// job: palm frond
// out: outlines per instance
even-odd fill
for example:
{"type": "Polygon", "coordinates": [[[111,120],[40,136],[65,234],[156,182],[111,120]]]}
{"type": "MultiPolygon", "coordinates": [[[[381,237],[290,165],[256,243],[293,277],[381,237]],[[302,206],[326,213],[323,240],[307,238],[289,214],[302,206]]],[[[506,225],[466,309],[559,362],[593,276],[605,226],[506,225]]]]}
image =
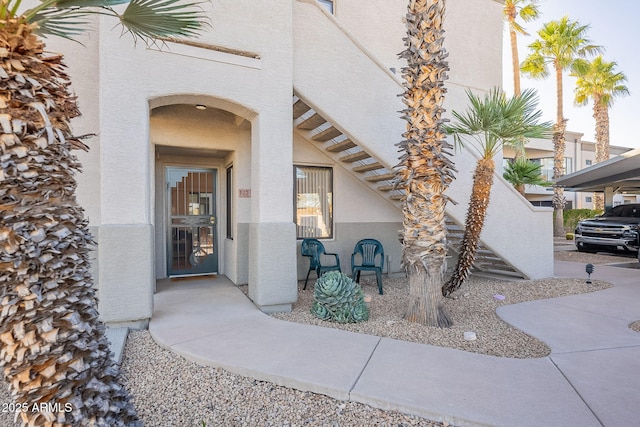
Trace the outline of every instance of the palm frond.
{"type": "Polygon", "coordinates": [[[22,17],[28,22],[37,23],[39,27],[37,33],[42,36],[56,35],[72,40],[89,29],[89,21],[86,17],[93,14],[109,15],[119,19],[126,32],[132,34],[134,40],[140,38],[148,42],[153,39],[164,37],[185,38],[196,36],[209,25],[207,15],[200,6],[200,2],[186,3],[176,0],[45,0],[36,7],[26,11],[22,17]],[[112,7],[129,3],[122,15],[118,13],[112,7]]]}
{"type": "Polygon", "coordinates": [[[80,9],[64,9],[62,10],[49,8],[42,10],[33,16],[31,22],[37,23],[38,25],[34,32],[39,35],[45,37],[52,36],[56,36],[72,40],[89,29],[89,20],[86,18],[88,14],[87,11],[80,9]]]}
{"type": "Polygon", "coordinates": [[[197,2],[185,4],[175,0],[132,0],[120,18],[120,22],[135,39],[140,38],[146,41],[153,39],[165,37],[195,37],[208,25],[208,19],[205,13],[200,7],[201,3],[197,2]]]}
{"type": "Polygon", "coordinates": [[[508,98],[499,88],[492,90],[482,98],[468,90],[467,94],[470,105],[464,113],[452,112],[455,122],[445,127],[446,132],[453,137],[457,145],[464,145],[465,140],[471,142],[471,146],[484,158],[492,158],[503,145],[512,145],[516,148],[530,138],[545,138],[551,136],[551,122],[538,123],[543,113],[537,108],[538,98],[534,89],[526,89],[522,94],[508,98]]]}

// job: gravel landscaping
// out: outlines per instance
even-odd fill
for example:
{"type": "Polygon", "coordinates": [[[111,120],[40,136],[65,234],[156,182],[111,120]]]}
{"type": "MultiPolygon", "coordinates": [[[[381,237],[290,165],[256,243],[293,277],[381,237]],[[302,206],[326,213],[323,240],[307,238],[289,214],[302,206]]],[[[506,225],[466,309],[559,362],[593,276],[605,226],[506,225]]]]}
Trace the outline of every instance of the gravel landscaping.
{"type": "Polygon", "coordinates": [[[607,283],[595,281],[590,285],[579,279],[559,279],[528,281],[505,281],[473,276],[452,296],[456,299],[445,298],[445,306],[454,323],[452,327],[444,329],[413,324],[403,319],[408,302],[408,286],[405,277],[384,278],[384,295],[378,295],[375,278],[361,279],[364,294],[371,297],[369,321],[355,324],[341,324],[319,320],[309,312],[313,299],[313,285],[309,285],[305,291],[300,289],[298,301],[290,313],[279,313],[272,316],[283,320],[348,330],[354,332],[452,348],[501,357],[524,358],[545,357],[551,350],[542,342],[509,325],[498,317],[495,311],[498,306],[600,290],[611,286],[607,283]],[[477,339],[473,341],[464,340],[464,333],[468,331],[475,332],[477,339]]]}
{"type": "MultiPolygon", "coordinates": [[[[391,411],[384,411],[360,404],[335,400],[325,396],[296,390],[236,375],[217,368],[200,366],[156,345],[147,331],[134,331],[129,334],[122,363],[123,378],[135,399],[136,406],[146,426],[202,427],[203,420],[207,426],[339,426],[369,425],[386,426],[443,426],[447,425],[391,411]]],[[[497,306],[533,300],[594,291],[608,287],[608,283],[597,281],[587,285],[584,279],[552,279],[532,281],[498,280],[475,276],[445,304],[455,323],[450,329],[427,328],[409,324],[402,319],[407,297],[406,279],[402,275],[385,279],[383,296],[378,295],[373,277],[362,277],[364,293],[371,296],[369,321],[360,324],[340,325],[316,320],[309,312],[313,289],[311,282],[306,291],[300,291],[300,299],[292,312],[274,315],[280,319],[346,329],[352,331],[455,348],[467,351],[504,357],[527,358],[546,356],[550,351],[546,345],[503,322],[495,313],[497,306]],[[465,341],[463,335],[467,331],[474,331],[477,337],[476,341],[465,341]]],[[[631,262],[634,258],[603,254],[585,254],[574,251],[555,252],[557,260],[602,264],[631,262]]],[[[0,426],[12,426],[13,415],[0,413],[0,426]]],[[[0,393],[0,403],[12,402],[5,388],[0,393]]],[[[640,333],[640,320],[629,326],[640,333]]]]}

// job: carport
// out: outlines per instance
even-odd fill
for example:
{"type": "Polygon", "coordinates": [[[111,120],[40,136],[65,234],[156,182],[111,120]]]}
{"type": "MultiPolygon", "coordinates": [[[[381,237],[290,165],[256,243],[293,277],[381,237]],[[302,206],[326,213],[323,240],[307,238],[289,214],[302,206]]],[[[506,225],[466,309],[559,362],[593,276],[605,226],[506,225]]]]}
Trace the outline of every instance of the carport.
{"type": "Polygon", "coordinates": [[[605,211],[613,207],[613,196],[616,194],[640,194],[640,149],[635,149],[600,163],[554,180],[556,184],[562,187],[567,191],[592,192],[604,192],[604,197],[605,211]]]}

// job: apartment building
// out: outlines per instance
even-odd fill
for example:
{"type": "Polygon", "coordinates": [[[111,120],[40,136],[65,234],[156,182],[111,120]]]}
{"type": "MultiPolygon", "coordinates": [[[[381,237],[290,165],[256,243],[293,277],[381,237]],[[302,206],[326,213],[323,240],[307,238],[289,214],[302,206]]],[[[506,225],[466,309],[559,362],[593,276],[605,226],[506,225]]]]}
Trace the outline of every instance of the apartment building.
{"type": "MultiPolygon", "coordinates": [[[[248,284],[250,299],[265,312],[288,310],[297,299],[298,281],[307,273],[308,261],[299,254],[303,237],[321,238],[329,251],[338,253],[348,274],[348,261],[356,240],[370,236],[384,243],[390,273],[401,271],[401,247],[397,235],[402,226],[401,197],[391,183],[399,155],[396,147],[406,126],[400,117],[402,84],[398,54],[403,50],[405,0],[220,0],[203,4],[211,18],[211,29],[196,40],[145,46],[113,30],[113,22],[101,17],[94,18],[96,31],[82,38],[82,45],[62,40],[49,40],[47,49],[64,52],[83,116],[73,122],[76,133],[96,133],[89,153],[80,153],[85,170],[79,177],[78,199],[86,210],[96,241],[94,274],[99,291],[101,317],[108,323],[144,327],[152,314],[156,280],[172,277],[219,274],[238,284],[248,284]]],[[[553,275],[551,216],[549,208],[532,206],[497,175],[477,267],[489,271],[502,268],[515,276],[533,278],[553,275]]],[[[445,107],[449,111],[466,107],[465,90],[486,91],[501,84],[502,2],[494,0],[449,0],[445,27],[450,69],[445,107]]],[[[451,200],[447,213],[453,252],[464,220],[476,156],[461,148],[454,153],[458,175],[449,192],[451,200]]]]}

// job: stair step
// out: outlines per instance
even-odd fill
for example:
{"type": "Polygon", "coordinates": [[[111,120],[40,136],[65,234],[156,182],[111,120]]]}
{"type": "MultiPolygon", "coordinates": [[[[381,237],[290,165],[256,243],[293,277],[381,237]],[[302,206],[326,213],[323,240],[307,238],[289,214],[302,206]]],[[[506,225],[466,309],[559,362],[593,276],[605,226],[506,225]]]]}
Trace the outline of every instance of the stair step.
{"type": "Polygon", "coordinates": [[[396,187],[393,185],[382,185],[377,187],[377,189],[380,191],[387,192],[395,189],[396,187]]]}
{"type": "Polygon", "coordinates": [[[300,117],[312,108],[307,105],[300,99],[294,103],[293,108],[293,118],[294,120],[300,117]]]}
{"type": "Polygon", "coordinates": [[[393,173],[384,173],[386,174],[381,174],[371,175],[366,177],[365,180],[369,182],[374,182],[387,181],[395,179],[395,174],[393,173]]]}
{"type": "Polygon", "coordinates": [[[341,157],[340,160],[347,163],[352,163],[356,161],[362,160],[372,157],[365,151],[359,151],[359,152],[341,157]]]}
{"type": "Polygon", "coordinates": [[[356,144],[351,141],[350,139],[347,139],[343,141],[332,145],[326,148],[327,151],[332,152],[339,152],[344,151],[350,148],[356,147],[356,144]]]}
{"type": "Polygon", "coordinates": [[[325,142],[342,135],[342,134],[343,133],[334,127],[332,126],[314,136],[312,139],[316,141],[325,142]]]}
{"type": "Polygon", "coordinates": [[[298,124],[297,128],[303,130],[311,130],[315,129],[325,123],[326,123],[326,121],[323,117],[316,113],[310,117],[299,124],[298,124]]]}
{"type": "Polygon", "coordinates": [[[374,162],[368,164],[357,166],[353,168],[353,171],[357,172],[362,173],[375,170],[383,169],[386,167],[384,166],[378,162],[374,162]]]}
{"type": "Polygon", "coordinates": [[[483,269],[494,269],[506,271],[514,271],[513,267],[512,267],[505,263],[500,259],[492,262],[490,261],[480,261],[476,259],[474,263],[475,265],[483,267],[483,269]]]}
{"type": "Polygon", "coordinates": [[[517,271],[513,269],[506,270],[504,269],[499,268],[496,266],[487,266],[489,267],[484,267],[479,270],[483,272],[484,273],[491,273],[503,275],[506,275],[514,277],[518,277],[522,278],[523,276],[517,271]]]}

